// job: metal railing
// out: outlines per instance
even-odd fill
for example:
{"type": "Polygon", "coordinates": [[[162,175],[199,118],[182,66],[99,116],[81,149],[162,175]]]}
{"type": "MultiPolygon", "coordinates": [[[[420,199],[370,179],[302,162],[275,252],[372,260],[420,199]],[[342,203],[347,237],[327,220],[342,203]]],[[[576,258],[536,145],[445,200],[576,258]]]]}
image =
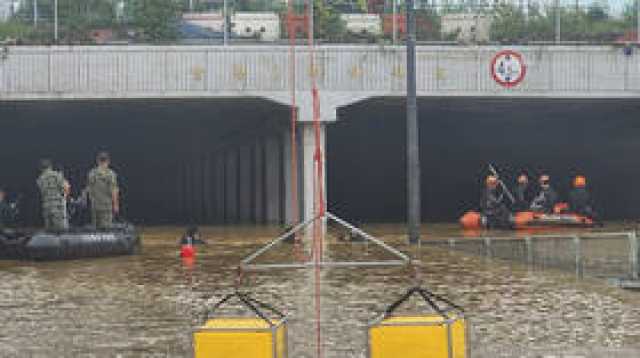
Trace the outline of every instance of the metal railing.
{"type": "Polygon", "coordinates": [[[543,270],[547,268],[559,269],[574,272],[577,277],[593,277],[611,279],[621,282],[633,283],[640,279],[640,250],[638,237],[635,231],[627,232],[580,233],[570,234],[538,235],[514,238],[494,238],[490,237],[476,238],[453,238],[445,240],[425,240],[424,245],[434,245],[462,252],[491,258],[515,261],[543,270]]]}

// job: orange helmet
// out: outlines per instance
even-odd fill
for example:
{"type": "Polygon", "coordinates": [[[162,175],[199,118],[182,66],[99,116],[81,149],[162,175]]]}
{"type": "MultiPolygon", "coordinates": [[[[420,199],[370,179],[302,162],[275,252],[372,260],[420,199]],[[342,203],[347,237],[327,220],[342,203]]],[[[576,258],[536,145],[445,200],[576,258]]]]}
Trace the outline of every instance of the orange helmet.
{"type": "Polygon", "coordinates": [[[488,177],[487,175],[485,182],[487,186],[496,186],[498,182],[498,178],[496,176],[490,175],[488,177]]]}
{"type": "Polygon", "coordinates": [[[583,176],[579,175],[574,178],[574,187],[578,188],[582,188],[586,186],[586,178],[583,176]]]}

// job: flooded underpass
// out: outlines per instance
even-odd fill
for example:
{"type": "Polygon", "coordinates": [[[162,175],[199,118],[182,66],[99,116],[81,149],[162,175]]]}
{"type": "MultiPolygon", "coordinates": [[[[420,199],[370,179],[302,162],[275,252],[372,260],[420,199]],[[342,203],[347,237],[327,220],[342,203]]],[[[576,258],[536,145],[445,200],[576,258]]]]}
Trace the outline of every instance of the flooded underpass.
{"type": "MultiPolygon", "coordinates": [[[[205,307],[233,290],[239,261],[282,232],[280,226],[233,226],[239,223],[279,224],[287,221],[287,146],[287,108],[260,100],[190,101],[177,100],[28,104],[3,105],[2,129],[13,152],[4,152],[0,158],[11,171],[2,174],[3,185],[25,194],[25,224],[37,226],[39,214],[34,185],[36,160],[42,156],[52,156],[67,171],[77,191],[97,149],[110,149],[122,181],[127,218],[139,224],[143,232],[143,253],[137,256],[51,263],[0,262],[0,357],[183,357],[192,355],[192,330],[202,323],[205,307]],[[209,225],[201,228],[209,245],[201,248],[192,267],[179,260],[177,243],[186,223],[209,225]]],[[[421,262],[421,283],[466,308],[471,321],[471,351],[474,357],[534,357],[547,355],[581,357],[636,357],[640,355],[640,293],[613,288],[603,278],[577,278],[574,271],[551,268],[539,269],[513,260],[477,255],[424,245],[420,248],[408,246],[403,225],[370,223],[405,221],[402,103],[384,98],[341,109],[338,123],[327,126],[327,166],[329,210],[365,226],[370,232],[421,262]]],[[[630,101],[586,101],[439,99],[420,101],[423,145],[423,214],[426,222],[453,222],[461,213],[476,206],[480,183],[490,160],[510,178],[523,167],[534,174],[550,169],[562,194],[566,193],[569,176],[579,172],[587,174],[605,219],[626,220],[638,216],[639,192],[632,184],[638,170],[630,153],[638,152],[637,105],[630,101]]],[[[322,333],[326,357],[366,357],[366,325],[415,282],[411,268],[390,267],[370,269],[331,268],[322,270],[322,333]]],[[[307,270],[274,270],[249,275],[243,288],[290,314],[289,341],[290,358],[315,357],[314,272],[307,270]]],[[[372,260],[383,258],[380,253],[361,243],[330,242],[326,253],[334,258],[353,255],[372,260]]],[[[426,240],[464,236],[454,224],[425,224],[426,240]]],[[[276,248],[275,260],[292,261],[291,244],[276,248]]],[[[479,233],[483,237],[513,233],[479,233]]],[[[609,224],[604,230],[627,229],[609,224]]]]}
{"type": "MultiPolygon", "coordinates": [[[[201,324],[205,307],[233,290],[239,261],[276,236],[281,229],[274,227],[206,227],[202,231],[209,244],[201,248],[194,266],[187,266],[179,259],[176,241],[183,229],[175,227],[144,228],[144,250],[140,256],[50,263],[0,262],[0,319],[4,322],[0,336],[0,357],[186,357],[192,353],[191,330],[201,324]]],[[[471,345],[473,357],[534,357],[547,355],[581,357],[637,357],[640,351],[640,294],[609,287],[600,280],[590,279],[577,280],[574,274],[558,270],[536,270],[512,262],[467,255],[427,246],[408,246],[400,225],[372,225],[368,230],[422,263],[421,278],[425,286],[450,298],[464,307],[471,320],[471,345]]],[[[336,268],[323,270],[321,292],[325,357],[366,357],[366,325],[415,282],[409,268],[390,267],[363,269],[336,268]]],[[[286,311],[290,315],[289,348],[291,357],[313,357],[315,353],[315,311],[313,307],[313,270],[279,270],[250,274],[243,287],[258,298],[286,311]]],[[[378,252],[363,244],[330,241],[326,248],[329,256],[346,254],[370,259],[383,258],[378,252]]],[[[451,225],[431,225],[424,229],[428,239],[459,234],[451,225]]],[[[292,245],[284,244],[274,249],[272,259],[292,260],[292,245]]],[[[411,303],[405,310],[418,308],[411,303]]]]}

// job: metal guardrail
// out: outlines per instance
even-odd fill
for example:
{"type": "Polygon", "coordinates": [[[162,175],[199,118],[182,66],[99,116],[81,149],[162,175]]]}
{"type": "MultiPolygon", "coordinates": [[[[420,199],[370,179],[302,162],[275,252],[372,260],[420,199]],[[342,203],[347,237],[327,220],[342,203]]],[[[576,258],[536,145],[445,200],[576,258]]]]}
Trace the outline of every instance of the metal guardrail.
{"type": "Polygon", "coordinates": [[[575,272],[577,277],[591,276],[618,280],[622,286],[640,283],[640,248],[638,236],[634,230],[627,232],[614,232],[570,234],[535,235],[518,238],[494,238],[490,237],[476,238],[451,238],[443,240],[424,240],[423,244],[445,247],[449,249],[486,257],[515,261],[536,267],[561,269],[575,272]]]}

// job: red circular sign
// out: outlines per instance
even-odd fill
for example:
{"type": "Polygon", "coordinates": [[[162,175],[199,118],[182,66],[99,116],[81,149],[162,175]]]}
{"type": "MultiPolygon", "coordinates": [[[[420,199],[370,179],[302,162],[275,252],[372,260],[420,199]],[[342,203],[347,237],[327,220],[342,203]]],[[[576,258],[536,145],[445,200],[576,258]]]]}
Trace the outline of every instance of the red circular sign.
{"type": "Polygon", "coordinates": [[[527,68],[522,55],[521,54],[511,50],[505,50],[500,52],[499,52],[493,57],[490,68],[492,76],[497,83],[506,88],[511,88],[516,86],[525,79],[527,68]]]}

